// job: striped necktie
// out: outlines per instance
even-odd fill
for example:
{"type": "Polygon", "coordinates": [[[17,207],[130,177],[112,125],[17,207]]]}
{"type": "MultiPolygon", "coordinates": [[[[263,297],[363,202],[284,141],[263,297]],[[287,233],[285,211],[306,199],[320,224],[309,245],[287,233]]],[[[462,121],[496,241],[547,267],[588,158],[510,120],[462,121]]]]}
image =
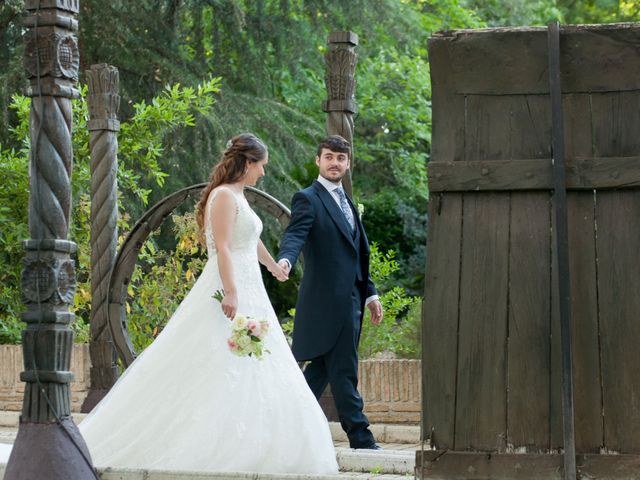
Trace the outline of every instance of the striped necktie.
{"type": "Polygon", "coordinates": [[[338,195],[340,202],[340,206],[343,213],[345,217],[352,229],[355,229],[355,223],[353,213],[349,205],[347,200],[346,195],[342,187],[339,187],[334,190],[338,195]]]}

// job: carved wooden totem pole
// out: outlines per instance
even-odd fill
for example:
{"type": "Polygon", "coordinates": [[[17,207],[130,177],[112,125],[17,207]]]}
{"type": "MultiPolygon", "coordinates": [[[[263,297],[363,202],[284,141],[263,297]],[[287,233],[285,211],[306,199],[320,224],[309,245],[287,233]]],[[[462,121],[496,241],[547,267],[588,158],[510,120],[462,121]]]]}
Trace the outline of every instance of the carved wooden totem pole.
{"type": "Polygon", "coordinates": [[[89,412],[106,394],[115,382],[117,375],[115,351],[109,330],[107,300],[110,273],[115,260],[117,248],[117,161],[119,121],[117,117],[120,99],[118,92],[119,74],[117,68],[104,64],[94,65],[85,72],[88,86],[89,128],[90,132],[92,192],[91,211],[91,270],[92,302],[90,323],[91,329],[90,353],[91,359],[91,388],[82,406],[82,412],[89,412]]]}
{"type": "Polygon", "coordinates": [[[79,0],[26,0],[25,66],[31,85],[27,93],[32,99],[30,125],[30,177],[29,226],[31,239],[25,242],[26,253],[21,283],[26,309],[22,319],[28,324],[22,335],[24,367],[21,378],[26,384],[19,430],[5,474],[5,480],[30,479],[96,479],[86,445],[70,416],[70,383],[73,378],[70,368],[74,332],[68,326],[75,316],[69,310],[76,289],[74,262],[70,257],[77,245],[67,240],[71,210],[72,132],[72,99],[79,95],[75,87],[78,75],[79,53],[75,33],[78,27],[79,0]]]}
{"type": "Polygon", "coordinates": [[[323,109],[327,114],[326,130],[328,135],[340,135],[352,144],[351,161],[351,166],[343,180],[343,186],[348,195],[352,197],[352,189],[351,172],[354,168],[353,159],[353,132],[354,126],[353,115],[357,110],[355,99],[355,71],[357,60],[355,48],[358,44],[358,36],[352,32],[331,32],[328,41],[328,50],[325,56],[326,70],[325,82],[327,90],[328,98],[323,104],[323,109]]]}

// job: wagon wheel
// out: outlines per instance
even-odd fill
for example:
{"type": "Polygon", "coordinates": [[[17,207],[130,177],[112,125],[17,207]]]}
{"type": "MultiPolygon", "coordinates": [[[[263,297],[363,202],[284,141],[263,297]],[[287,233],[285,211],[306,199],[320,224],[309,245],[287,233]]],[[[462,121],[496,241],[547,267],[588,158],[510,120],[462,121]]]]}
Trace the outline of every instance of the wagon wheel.
{"type": "MultiPolygon", "coordinates": [[[[137,356],[129,335],[125,308],[128,288],[138,257],[140,249],[152,232],[156,230],[171,213],[187,199],[199,195],[207,183],[201,183],[180,190],[166,197],[146,212],[134,226],[119,250],[110,277],[107,300],[108,304],[107,318],[115,348],[125,367],[129,366],[137,356]]],[[[252,187],[245,187],[245,195],[249,203],[256,208],[265,211],[277,219],[280,224],[284,229],[289,224],[290,212],[288,208],[276,199],[262,191],[252,187]]]]}

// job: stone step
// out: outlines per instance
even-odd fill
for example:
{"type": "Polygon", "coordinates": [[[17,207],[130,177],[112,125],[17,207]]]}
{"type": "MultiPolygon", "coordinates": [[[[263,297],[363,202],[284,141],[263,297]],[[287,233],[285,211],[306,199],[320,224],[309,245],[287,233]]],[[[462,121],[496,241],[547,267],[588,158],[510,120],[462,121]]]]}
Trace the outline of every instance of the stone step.
{"type": "MultiPolygon", "coordinates": [[[[420,427],[415,425],[387,424],[373,424],[370,429],[379,443],[402,444],[416,444],[420,442],[420,427]]],[[[19,421],[20,412],[6,411],[0,411],[0,431],[5,431],[9,428],[17,428],[19,421]]],[[[346,442],[347,438],[339,423],[337,422],[329,422],[332,437],[335,442],[346,442]]],[[[79,422],[87,415],[73,412],[72,416],[75,422],[79,422]]]]}
{"type": "Polygon", "coordinates": [[[385,449],[377,451],[369,450],[356,450],[337,447],[336,454],[340,470],[346,472],[376,473],[383,474],[413,474],[415,469],[415,450],[403,451],[385,449]]]}
{"type": "Polygon", "coordinates": [[[0,431],[0,443],[9,444],[13,444],[15,440],[17,434],[17,430],[15,431],[8,431],[2,430],[4,431],[0,431]]]}
{"type": "MultiPolygon", "coordinates": [[[[220,480],[224,479],[233,480],[274,480],[278,479],[287,480],[345,480],[349,479],[362,480],[406,480],[411,477],[404,475],[369,473],[340,473],[336,475],[310,475],[276,474],[234,473],[206,473],[190,472],[134,470],[126,469],[109,469],[108,471],[102,470],[98,472],[100,480],[220,480]]],[[[5,466],[0,464],[0,480],[4,477],[5,466]]]]}
{"type": "MultiPolygon", "coordinates": [[[[378,443],[416,444],[420,442],[420,427],[415,425],[389,424],[372,424],[370,428],[378,443]]],[[[332,437],[335,442],[346,442],[347,438],[345,433],[338,422],[329,422],[332,437]]]]}
{"type": "MultiPolygon", "coordinates": [[[[396,478],[406,478],[414,473],[415,461],[415,451],[419,449],[419,430],[415,427],[392,425],[373,425],[372,430],[383,450],[378,451],[368,450],[356,450],[349,448],[348,442],[339,424],[331,422],[330,426],[336,449],[336,455],[341,472],[340,475],[324,477],[300,476],[286,476],[248,475],[222,476],[215,474],[196,474],[183,471],[179,476],[159,471],[130,471],[109,469],[101,475],[102,480],[130,480],[146,479],[169,480],[170,478],[187,479],[249,478],[253,479],[288,478],[294,479],[329,478],[389,479],[396,478]]],[[[16,438],[19,415],[17,412],[0,412],[0,443],[12,444],[16,438]]],[[[81,414],[74,414],[74,419],[78,421],[85,417],[81,414]]],[[[0,466],[0,473],[4,466],[0,466]]]]}
{"type": "MultiPolygon", "coordinates": [[[[350,473],[401,474],[399,475],[413,474],[415,467],[415,450],[390,450],[384,447],[382,451],[361,450],[357,450],[341,447],[336,447],[336,456],[339,466],[341,472],[350,473]]],[[[0,435],[0,443],[12,444],[15,438],[4,438],[0,435]]]]}

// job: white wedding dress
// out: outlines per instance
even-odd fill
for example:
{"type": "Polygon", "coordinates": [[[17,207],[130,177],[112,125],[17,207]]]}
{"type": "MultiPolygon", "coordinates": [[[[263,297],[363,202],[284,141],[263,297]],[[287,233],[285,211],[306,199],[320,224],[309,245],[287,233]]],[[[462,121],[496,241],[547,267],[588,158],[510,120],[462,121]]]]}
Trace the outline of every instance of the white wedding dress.
{"type": "MultiPolygon", "coordinates": [[[[88,446],[95,466],[219,472],[235,472],[332,474],[338,471],[335,453],[327,421],[292,355],[265,290],[257,257],[257,243],[263,224],[243,196],[232,191],[237,199],[237,215],[233,233],[232,259],[239,303],[237,312],[269,321],[270,328],[264,343],[268,351],[261,359],[235,356],[227,346],[231,322],[223,315],[219,302],[211,296],[222,287],[210,224],[205,229],[209,259],[195,285],[182,302],[162,332],[124,373],[108,394],[80,424],[79,428],[88,446]]],[[[210,193],[207,210],[215,197],[223,186],[210,193]]]]}

